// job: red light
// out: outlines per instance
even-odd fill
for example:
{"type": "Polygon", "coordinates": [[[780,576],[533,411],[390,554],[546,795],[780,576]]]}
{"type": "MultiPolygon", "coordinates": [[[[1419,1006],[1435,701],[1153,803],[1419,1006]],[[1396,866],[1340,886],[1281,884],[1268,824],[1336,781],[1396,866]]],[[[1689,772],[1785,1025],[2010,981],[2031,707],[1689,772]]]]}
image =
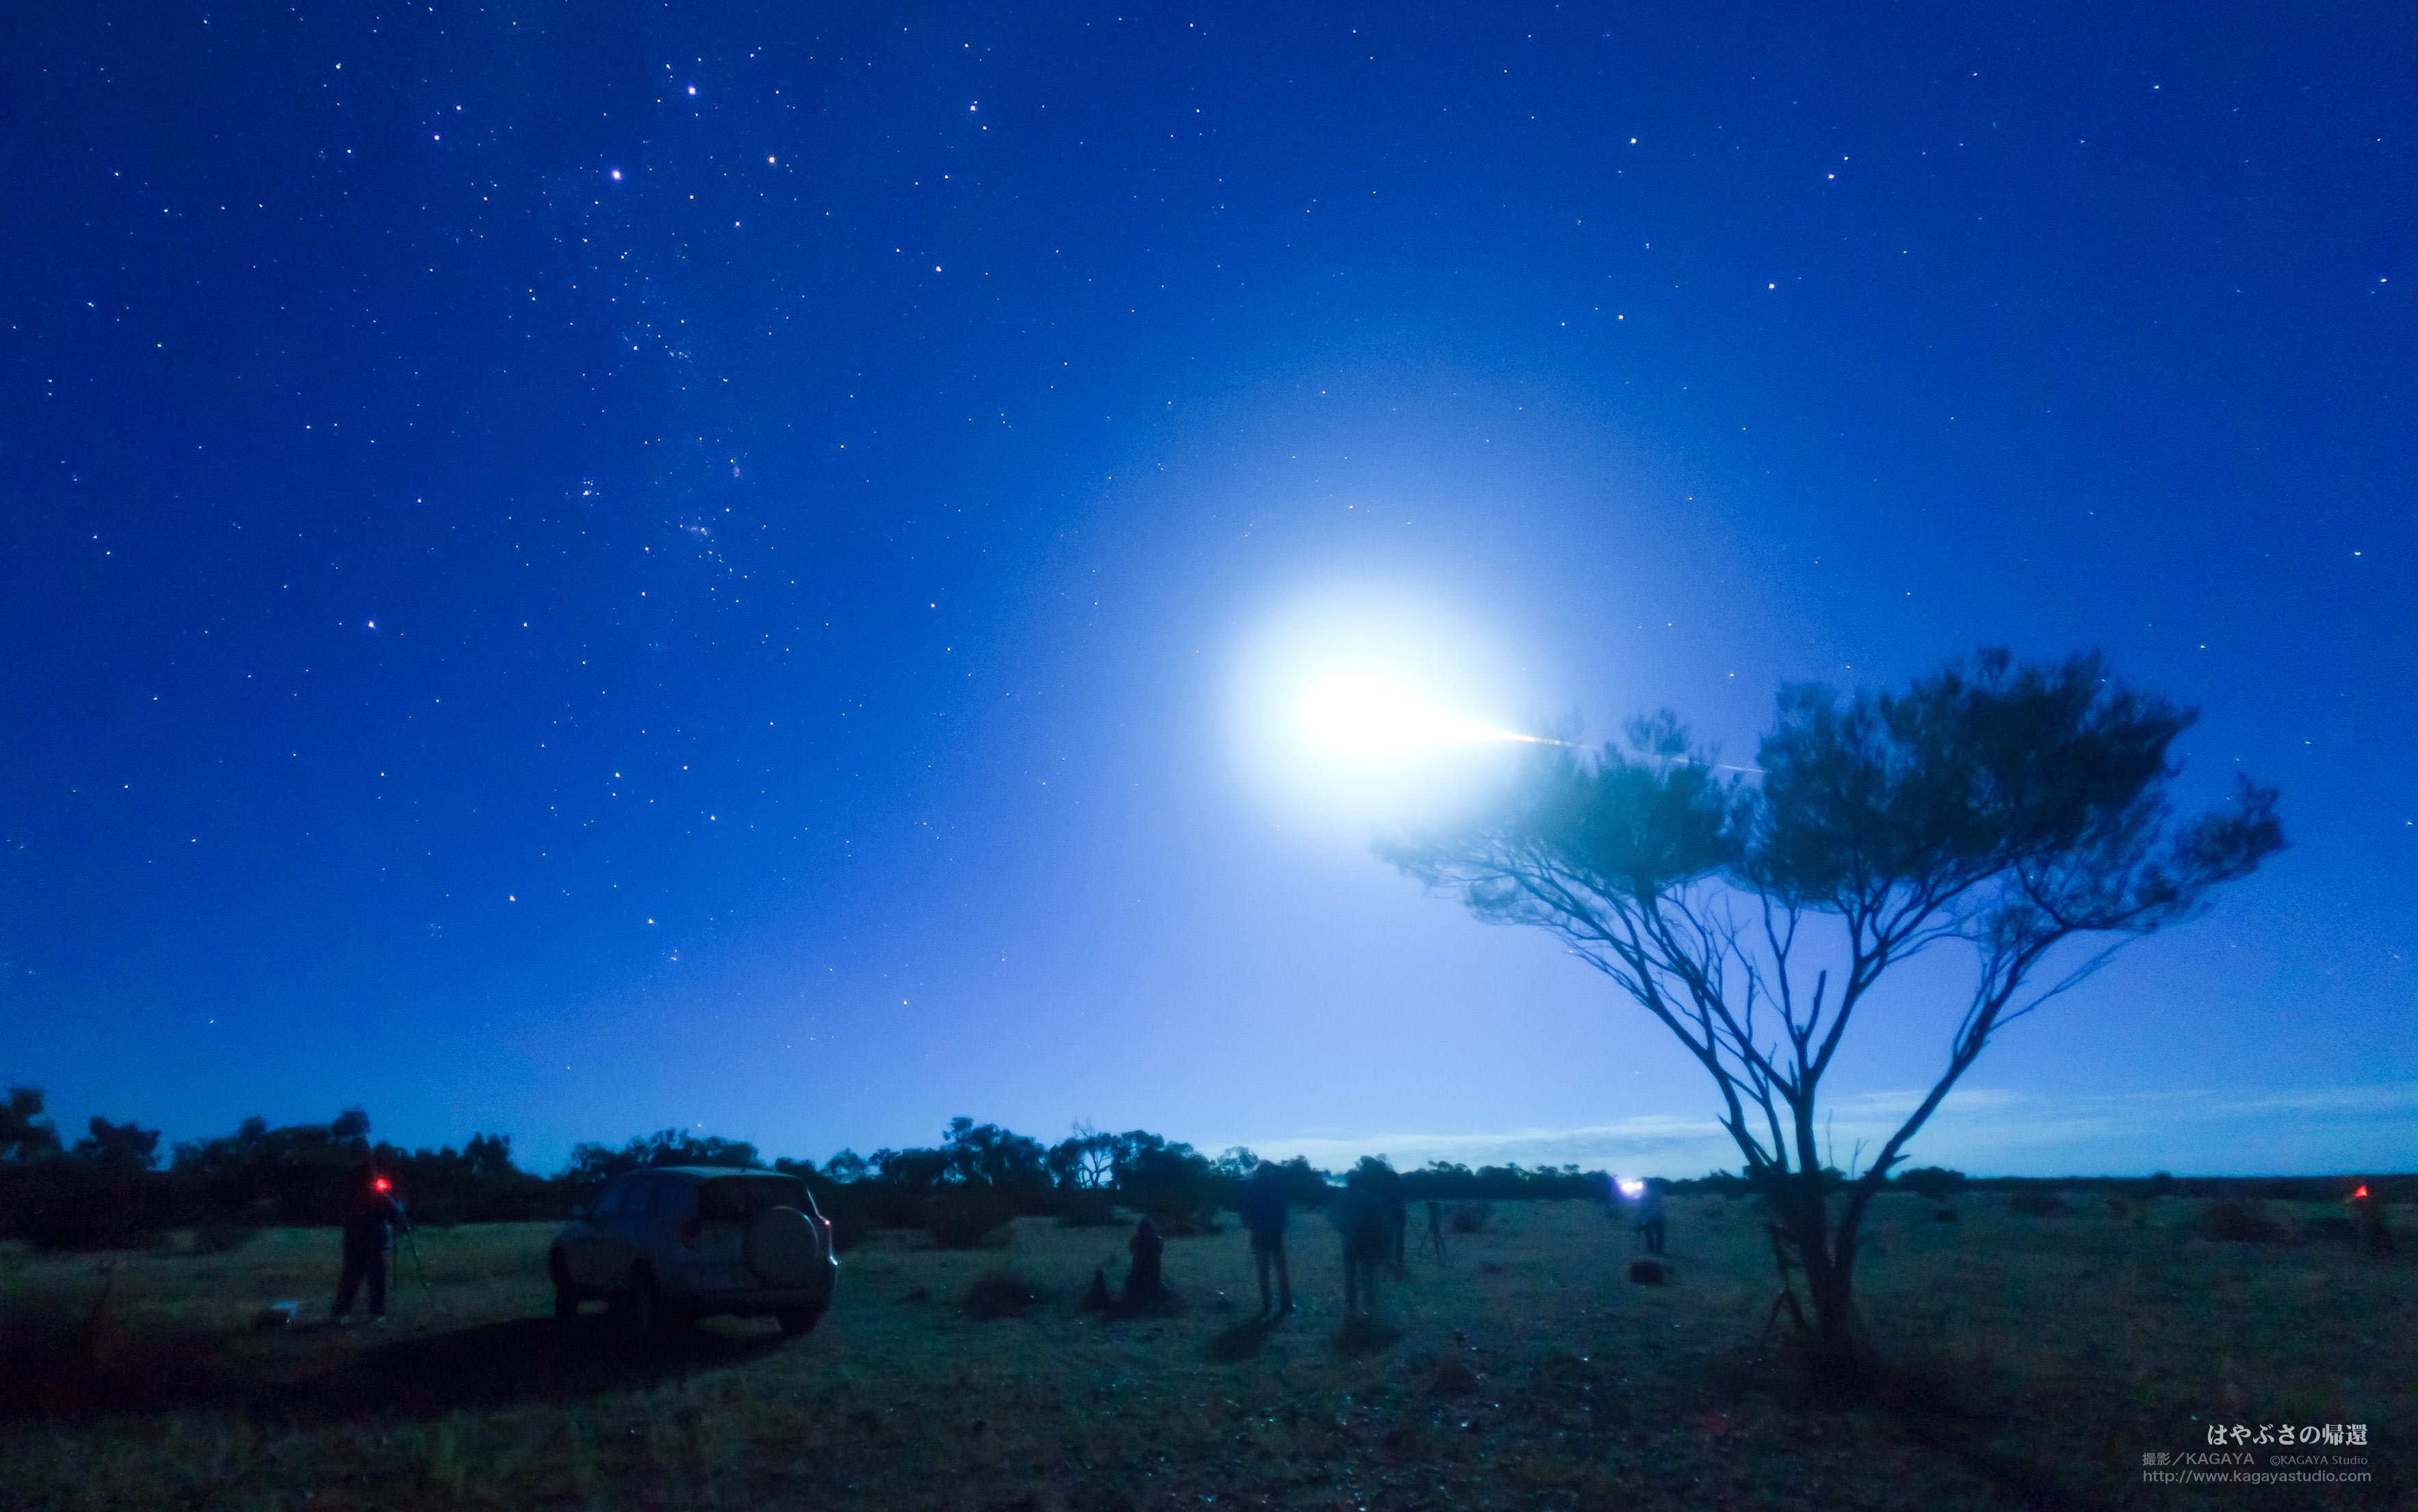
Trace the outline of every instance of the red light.
{"type": "Polygon", "coordinates": [[[2368,1196],[2368,1188],[2362,1184],[2351,1196],[2353,1200],[2365,1199],[2368,1196]]]}
{"type": "Polygon", "coordinates": [[[390,1180],[383,1177],[375,1178],[373,1184],[374,1189],[381,1195],[391,1190],[391,1184],[390,1180]]]}

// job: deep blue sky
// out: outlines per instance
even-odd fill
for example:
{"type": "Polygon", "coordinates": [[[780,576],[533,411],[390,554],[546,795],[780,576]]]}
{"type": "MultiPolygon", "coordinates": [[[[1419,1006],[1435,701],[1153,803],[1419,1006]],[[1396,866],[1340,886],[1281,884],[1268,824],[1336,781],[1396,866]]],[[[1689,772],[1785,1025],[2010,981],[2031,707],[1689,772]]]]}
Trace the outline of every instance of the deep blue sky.
{"type": "MultiPolygon", "coordinates": [[[[0,1078],[42,1084],[69,1126],[98,1111],[192,1136],[368,1107],[382,1136],[428,1144],[500,1129],[543,1168],[578,1140],[685,1124],[803,1156],[931,1140],[959,1112],[1054,1138],[1075,1119],[1274,1152],[1601,1161],[1681,1174],[1723,1163],[1707,1087],[1660,1031],[1540,936],[1483,928],[1369,857],[1367,796],[1285,787],[1242,755],[1261,656],[1382,602],[1378,638],[1461,646],[1499,718],[1672,709],[1745,754],[1782,680],[1898,683],[1982,642],[2043,659],[2100,647],[2125,679],[2203,708],[2184,793],[2213,802],[2238,769],[2280,785],[2292,848],[2192,927],[2150,941],[1989,1054],[1914,1156],[2004,1172],[2404,1168],[2418,1126],[2418,747],[2410,22],[2406,8],[1443,7],[141,6],[99,4],[1,22],[0,511],[0,1078]]],[[[1951,959],[1876,1010],[1839,1078],[1842,1146],[1936,1068],[1951,959]]]]}

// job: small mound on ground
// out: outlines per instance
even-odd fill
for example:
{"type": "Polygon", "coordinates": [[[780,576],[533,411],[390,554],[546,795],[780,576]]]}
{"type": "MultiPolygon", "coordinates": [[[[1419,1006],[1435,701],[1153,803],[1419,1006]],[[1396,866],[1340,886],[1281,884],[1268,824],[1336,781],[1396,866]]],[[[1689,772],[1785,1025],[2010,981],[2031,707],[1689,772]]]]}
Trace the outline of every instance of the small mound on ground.
{"type": "Polygon", "coordinates": [[[1041,1291],[1013,1271],[1003,1267],[985,1273],[969,1287],[962,1306],[975,1319],[984,1321],[1019,1316],[1030,1306],[1044,1299],[1041,1291]]]}

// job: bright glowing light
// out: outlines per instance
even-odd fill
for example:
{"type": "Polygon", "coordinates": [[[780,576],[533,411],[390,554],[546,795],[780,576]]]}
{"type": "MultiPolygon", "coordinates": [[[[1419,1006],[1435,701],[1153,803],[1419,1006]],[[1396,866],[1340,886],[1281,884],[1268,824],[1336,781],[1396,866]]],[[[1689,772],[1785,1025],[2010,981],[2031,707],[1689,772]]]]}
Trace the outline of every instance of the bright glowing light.
{"type": "Polygon", "coordinates": [[[1621,1180],[1617,1185],[1624,1196],[1634,1199],[1643,1195],[1645,1190],[1645,1183],[1642,1180],[1621,1180]]]}
{"type": "Polygon", "coordinates": [[[1433,706],[1407,689],[1384,678],[1356,674],[1331,676],[1311,685],[1302,695],[1299,712],[1306,731],[1320,744],[1341,755],[1366,758],[1387,758],[1435,745],[1498,741],[1533,741],[1536,738],[1501,731],[1433,706]]]}
{"type": "Polygon", "coordinates": [[[1487,621],[1457,613],[1448,603],[1399,586],[1337,583],[1270,606],[1237,649],[1227,694],[1227,719],[1238,775],[1272,808],[1280,827],[1311,846],[1348,846],[1356,863],[1371,836],[1459,813],[1507,776],[1520,741],[1521,710],[1556,702],[1559,696],[1499,643],[1487,621]]]}
{"type": "Polygon", "coordinates": [[[375,1190],[382,1194],[389,1192],[391,1188],[391,1184],[390,1180],[380,1176],[375,1180],[373,1184],[375,1190]]]}

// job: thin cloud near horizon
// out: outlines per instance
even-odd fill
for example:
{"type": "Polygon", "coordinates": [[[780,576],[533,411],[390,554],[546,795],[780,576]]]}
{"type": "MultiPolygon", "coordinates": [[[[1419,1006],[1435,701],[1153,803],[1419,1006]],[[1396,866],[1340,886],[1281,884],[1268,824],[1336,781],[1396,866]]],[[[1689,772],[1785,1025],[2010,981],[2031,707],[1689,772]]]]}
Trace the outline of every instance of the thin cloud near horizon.
{"type": "MultiPolygon", "coordinates": [[[[1909,1147],[1905,1166],[1953,1166],[1975,1175],[2146,1175],[2162,1168],[2183,1174],[2316,1174],[2392,1168],[2418,1140],[2418,1081],[2249,1093],[2196,1090],[2050,1095],[1987,1087],[1955,1091],[1909,1147]],[[2139,1171],[2090,1168],[2056,1158],[2059,1151],[2120,1139],[2145,1157],[2139,1171]]],[[[1440,1160],[1468,1165],[1578,1166],[1677,1178],[1739,1168],[1738,1152],[1716,1119],[1657,1114],[1576,1127],[1460,1132],[1395,1131],[1360,1135],[1326,1130],[1241,1143],[1268,1158],[1302,1156],[1325,1168],[1347,1166],[1365,1154],[1383,1154],[1400,1167],[1440,1160]]],[[[1844,1167],[1885,1139],[1925,1093],[1913,1090],[1875,1092],[1844,1098],[1827,1111],[1832,1161],[1844,1167]]]]}

